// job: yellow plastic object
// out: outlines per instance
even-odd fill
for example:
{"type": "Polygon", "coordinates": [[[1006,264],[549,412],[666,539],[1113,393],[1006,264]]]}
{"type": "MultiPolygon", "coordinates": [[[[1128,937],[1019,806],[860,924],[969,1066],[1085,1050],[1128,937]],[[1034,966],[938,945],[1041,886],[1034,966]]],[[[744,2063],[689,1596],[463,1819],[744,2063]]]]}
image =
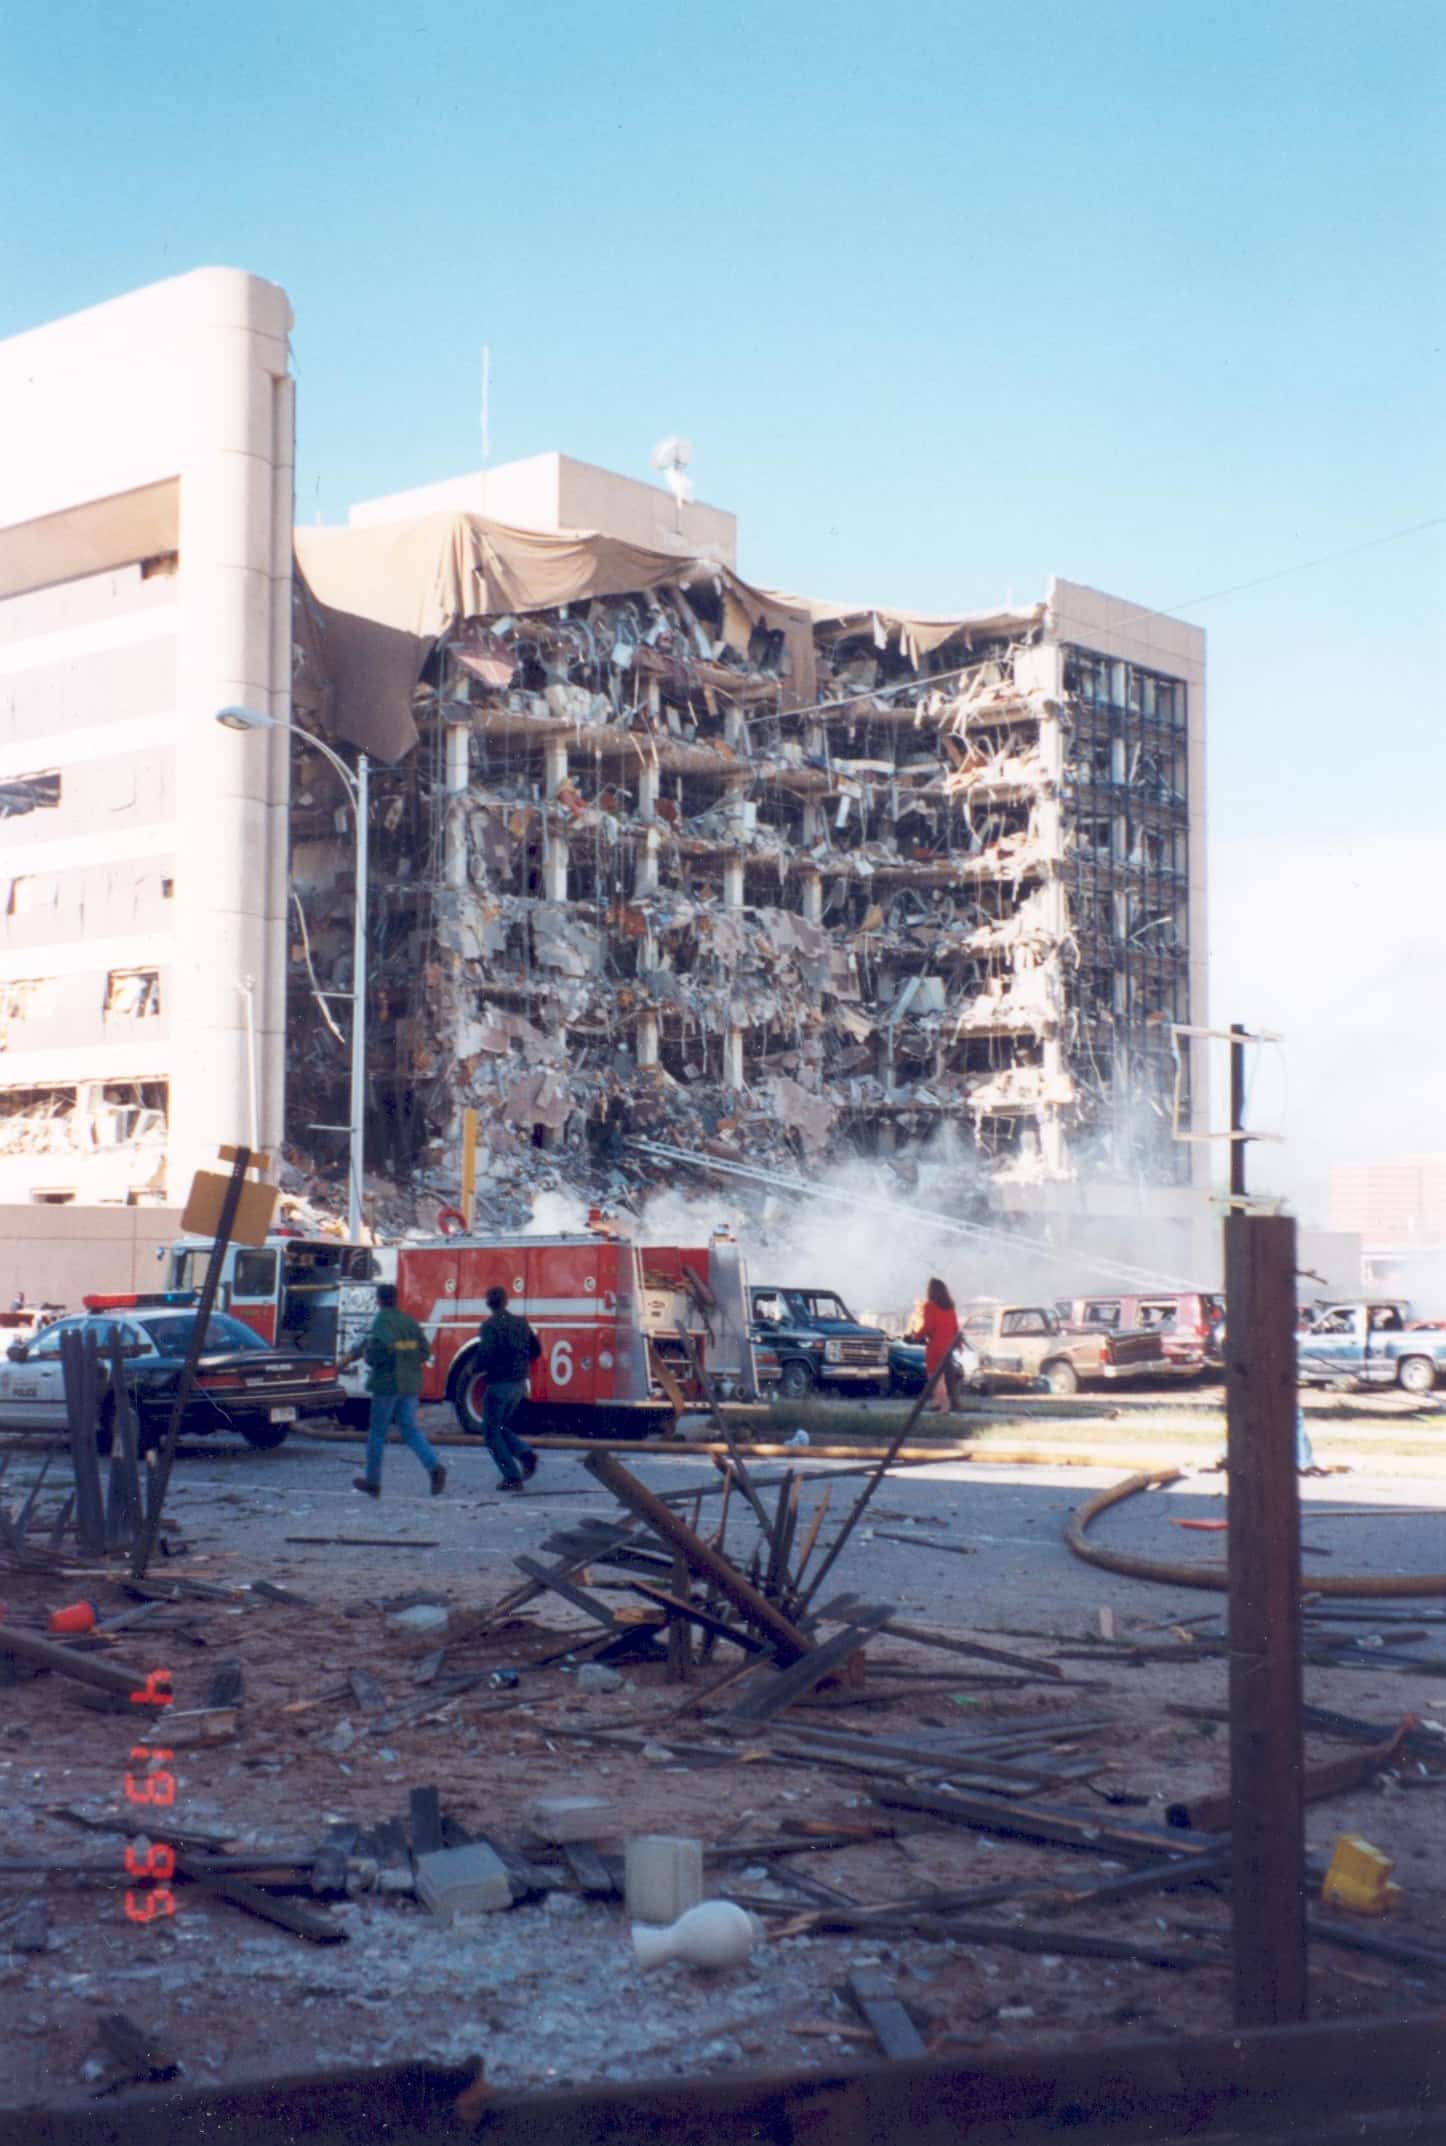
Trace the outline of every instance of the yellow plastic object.
{"type": "Polygon", "coordinates": [[[1322,1891],[1322,1902],[1366,1915],[1381,1915],[1395,1907],[1401,1898],[1402,1887],[1390,1881],[1395,1862],[1360,1836],[1342,1835],[1337,1837],[1322,1891]]]}

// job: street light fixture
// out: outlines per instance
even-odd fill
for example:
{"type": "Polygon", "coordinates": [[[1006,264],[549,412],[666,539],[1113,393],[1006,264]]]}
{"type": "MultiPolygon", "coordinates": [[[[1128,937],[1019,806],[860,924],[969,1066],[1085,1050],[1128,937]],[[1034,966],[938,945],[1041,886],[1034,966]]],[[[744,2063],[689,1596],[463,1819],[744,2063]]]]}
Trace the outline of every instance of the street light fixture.
{"type": "Polygon", "coordinates": [[[301,726],[263,712],[239,706],[229,706],[216,712],[215,720],[224,727],[239,732],[278,730],[292,732],[318,750],[339,775],[353,817],[355,832],[355,880],[351,1052],[350,1056],[348,1234],[350,1242],[360,1243],[364,1225],[362,1209],[363,1178],[367,959],[366,914],[368,875],[368,761],[366,753],[358,752],[355,774],[325,740],[301,726]]]}

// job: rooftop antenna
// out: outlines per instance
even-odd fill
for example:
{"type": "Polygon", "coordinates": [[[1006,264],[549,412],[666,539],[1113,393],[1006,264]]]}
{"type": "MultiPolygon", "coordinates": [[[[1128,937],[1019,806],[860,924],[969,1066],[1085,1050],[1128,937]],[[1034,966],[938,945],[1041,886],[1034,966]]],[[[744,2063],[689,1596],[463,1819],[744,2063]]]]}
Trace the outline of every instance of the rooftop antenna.
{"type": "Polygon", "coordinates": [[[693,450],[691,441],[681,436],[667,436],[659,441],[653,449],[651,460],[652,467],[661,474],[676,503],[678,531],[682,530],[682,509],[693,498],[693,484],[685,473],[692,458],[693,450]]]}
{"type": "Polygon", "coordinates": [[[482,348],[480,422],[481,432],[482,456],[484,465],[490,461],[490,392],[491,360],[490,345],[484,343],[482,348]]]}

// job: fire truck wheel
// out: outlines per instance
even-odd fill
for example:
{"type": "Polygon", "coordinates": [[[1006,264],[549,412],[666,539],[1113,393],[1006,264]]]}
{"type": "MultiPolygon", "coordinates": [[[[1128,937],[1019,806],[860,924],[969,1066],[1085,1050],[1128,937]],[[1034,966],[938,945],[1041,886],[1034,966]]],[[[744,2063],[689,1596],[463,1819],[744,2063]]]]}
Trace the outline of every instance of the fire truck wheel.
{"type": "Polygon", "coordinates": [[[463,1432],[475,1436],[483,1435],[482,1407],[486,1381],[477,1373],[475,1366],[476,1351],[467,1351],[454,1365],[449,1382],[448,1394],[463,1432]]]}
{"type": "Polygon", "coordinates": [[[271,1450],[280,1446],[288,1436],[290,1425],[284,1422],[276,1423],[260,1418],[241,1420],[237,1426],[246,1442],[253,1447],[262,1450],[271,1450]]]}

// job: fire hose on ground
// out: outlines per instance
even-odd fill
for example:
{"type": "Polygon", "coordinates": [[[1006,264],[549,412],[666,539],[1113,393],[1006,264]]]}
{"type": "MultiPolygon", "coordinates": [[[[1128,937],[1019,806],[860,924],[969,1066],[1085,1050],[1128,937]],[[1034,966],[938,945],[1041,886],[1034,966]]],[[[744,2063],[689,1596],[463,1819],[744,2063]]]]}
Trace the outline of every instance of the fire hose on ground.
{"type": "MultiPolygon", "coordinates": [[[[1174,1563],[1110,1549],[1088,1539],[1087,1531],[1095,1519],[1117,1505],[1150,1489],[1163,1489],[1187,1476],[1188,1470],[1172,1469],[1139,1472],[1097,1494],[1069,1516],[1064,1539],[1072,1552],[1090,1565],[1134,1578],[1171,1585],[1224,1592],[1229,1588],[1228,1569],[1223,1561],[1174,1563]]],[[[1392,1575],[1301,1574],[1302,1593],[1314,1596],[1359,1599],[1446,1596],[1446,1574],[1392,1575]]]]}

